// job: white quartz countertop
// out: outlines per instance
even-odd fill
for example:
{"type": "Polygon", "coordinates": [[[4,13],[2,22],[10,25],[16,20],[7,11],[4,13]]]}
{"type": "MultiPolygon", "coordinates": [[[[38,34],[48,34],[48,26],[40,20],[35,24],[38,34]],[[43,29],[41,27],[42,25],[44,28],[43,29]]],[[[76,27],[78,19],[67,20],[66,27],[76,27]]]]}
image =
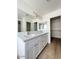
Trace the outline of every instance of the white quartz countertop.
{"type": "Polygon", "coordinates": [[[33,39],[34,38],[38,37],[42,35],[47,34],[47,32],[36,32],[28,34],[26,33],[28,32],[18,32],[18,37],[20,38],[25,42],[33,39]]]}

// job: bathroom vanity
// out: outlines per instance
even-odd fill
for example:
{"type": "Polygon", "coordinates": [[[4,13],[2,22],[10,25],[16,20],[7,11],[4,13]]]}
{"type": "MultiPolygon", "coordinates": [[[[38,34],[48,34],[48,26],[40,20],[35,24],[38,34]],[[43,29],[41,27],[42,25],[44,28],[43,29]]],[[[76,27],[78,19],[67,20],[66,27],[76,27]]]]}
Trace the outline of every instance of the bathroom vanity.
{"type": "Polygon", "coordinates": [[[28,32],[30,33],[24,32],[18,32],[17,45],[17,51],[19,59],[36,59],[37,57],[44,48],[46,45],[48,41],[48,33],[46,32],[39,32],[35,31],[37,32],[28,32]]]}

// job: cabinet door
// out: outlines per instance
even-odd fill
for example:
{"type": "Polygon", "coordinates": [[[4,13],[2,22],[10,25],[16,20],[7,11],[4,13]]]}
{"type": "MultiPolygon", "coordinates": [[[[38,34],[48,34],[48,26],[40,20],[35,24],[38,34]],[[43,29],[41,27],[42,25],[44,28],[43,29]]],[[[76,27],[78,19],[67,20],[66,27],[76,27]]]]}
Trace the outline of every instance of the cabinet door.
{"type": "Polygon", "coordinates": [[[31,47],[30,46],[29,55],[29,59],[36,59],[37,55],[38,55],[39,49],[38,45],[36,44],[35,46],[31,47]]]}
{"type": "Polygon", "coordinates": [[[17,51],[19,56],[25,56],[25,42],[23,42],[21,38],[18,37],[17,40],[17,51]]]}
{"type": "Polygon", "coordinates": [[[48,34],[42,35],[40,41],[40,53],[42,49],[46,46],[47,42],[47,38],[48,40],[47,35],[48,34]]]}
{"type": "Polygon", "coordinates": [[[39,53],[39,42],[37,42],[34,46],[34,51],[35,57],[37,57],[39,53]]]}
{"type": "Polygon", "coordinates": [[[25,59],[29,59],[29,42],[26,42],[25,47],[25,59]]]}
{"type": "Polygon", "coordinates": [[[29,50],[29,59],[35,59],[34,48],[35,47],[31,47],[29,50]]]}
{"type": "Polygon", "coordinates": [[[33,39],[29,41],[29,59],[35,59],[34,48],[35,50],[34,45],[36,41],[36,40],[33,39]]]}
{"type": "Polygon", "coordinates": [[[29,50],[29,59],[36,59],[37,55],[38,57],[39,51],[39,43],[38,39],[35,39],[30,41],[29,50]]]}

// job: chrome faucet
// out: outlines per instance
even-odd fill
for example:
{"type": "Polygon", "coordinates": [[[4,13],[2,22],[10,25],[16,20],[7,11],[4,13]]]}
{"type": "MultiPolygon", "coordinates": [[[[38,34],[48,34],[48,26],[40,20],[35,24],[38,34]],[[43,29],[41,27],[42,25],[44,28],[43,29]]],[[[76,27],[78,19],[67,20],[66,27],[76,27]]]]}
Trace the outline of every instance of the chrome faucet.
{"type": "Polygon", "coordinates": [[[30,33],[28,30],[27,34],[29,35],[30,33]]]}

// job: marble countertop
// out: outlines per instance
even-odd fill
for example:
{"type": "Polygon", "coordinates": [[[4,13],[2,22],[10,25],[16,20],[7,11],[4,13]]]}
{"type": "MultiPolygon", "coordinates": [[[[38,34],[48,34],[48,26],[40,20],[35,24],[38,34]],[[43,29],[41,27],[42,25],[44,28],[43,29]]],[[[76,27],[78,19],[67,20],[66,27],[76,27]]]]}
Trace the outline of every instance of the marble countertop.
{"type": "Polygon", "coordinates": [[[32,32],[29,34],[26,33],[28,32],[18,32],[18,37],[20,38],[25,42],[33,39],[34,38],[38,37],[42,35],[47,34],[47,32],[32,32]]]}

